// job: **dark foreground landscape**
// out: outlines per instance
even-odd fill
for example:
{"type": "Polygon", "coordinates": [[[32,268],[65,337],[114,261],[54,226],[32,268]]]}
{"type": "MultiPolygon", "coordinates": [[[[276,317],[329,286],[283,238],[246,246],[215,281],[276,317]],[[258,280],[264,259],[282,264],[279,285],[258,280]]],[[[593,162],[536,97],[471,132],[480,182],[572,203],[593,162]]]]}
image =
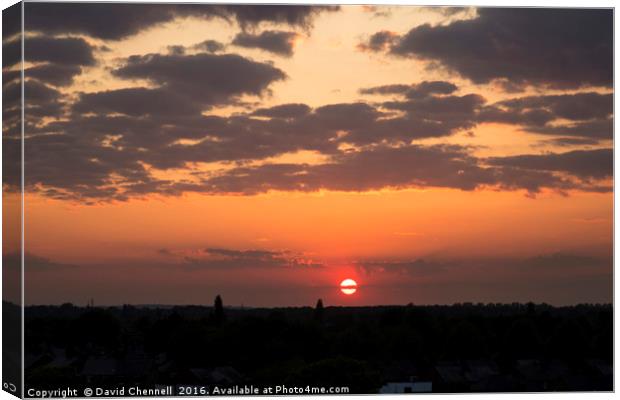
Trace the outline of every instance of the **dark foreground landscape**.
{"type": "Polygon", "coordinates": [[[613,325],[611,305],[582,305],[567,307],[527,304],[465,304],[447,306],[321,307],[260,309],[192,306],[167,307],[127,306],[118,307],[32,306],[25,310],[26,387],[57,387],[62,384],[79,386],[94,384],[105,386],[140,384],[144,386],[167,385],[231,385],[348,386],[351,393],[406,392],[444,392],[612,390],[613,325]]]}

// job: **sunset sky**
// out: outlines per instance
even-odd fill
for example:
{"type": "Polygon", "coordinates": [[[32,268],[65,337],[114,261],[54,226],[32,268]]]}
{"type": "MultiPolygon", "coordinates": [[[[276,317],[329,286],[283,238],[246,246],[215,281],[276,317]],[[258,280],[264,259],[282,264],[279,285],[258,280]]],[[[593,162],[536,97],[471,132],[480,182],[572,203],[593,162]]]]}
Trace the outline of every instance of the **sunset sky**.
{"type": "MultiPolygon", "coordinates": [[[[328,305],[535,301],[556,304],[612,301],[613,125],[613,10],[457,8],[343,6],[339,7],[25,3],[25,85],[25,279],[27,304],[83,303],[94,297],[96,304],[210,304],[218,293],[227,305],[268,306],[313,305],[319,297],[328,305]],[[337,287],[344,278],[355,278],[360,288],[353,296],[344,296],[337,287]]],[[[19,64],[3,63],[4,93],[19,89],[19,64]]],[[[19,126],[5,113],[4,147],[19,149],[19,126]]],[[[5,36],[3,43],[5,58],[21,43],[5,36]]],[[[5,237],[4,251],[10,255],[17,243],[5,237]]],[[[5,194],[5,203],[18,202],[18,194],[5,194]]],[[[7,181],[4,190],[14,190],[18,181],[7,181]]]]}

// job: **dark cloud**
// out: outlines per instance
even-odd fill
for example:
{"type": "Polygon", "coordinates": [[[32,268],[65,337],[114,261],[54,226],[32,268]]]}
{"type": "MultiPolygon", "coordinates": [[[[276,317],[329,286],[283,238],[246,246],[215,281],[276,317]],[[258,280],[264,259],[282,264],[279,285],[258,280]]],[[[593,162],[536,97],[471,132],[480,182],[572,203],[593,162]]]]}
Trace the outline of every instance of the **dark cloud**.
{"type": "MultiPolygon", "coordinates": [[[[92,166],[98,168],[104,164],[113,172],[115,164],[125,160],[142,161],[164,168],[182,167],[185,162],[229,160],[248,156],[263,157],[265,153],[253,147],[260,141],[250,142],[244,131],[236,131],[244,125],[233,123],[228,127],[225,118],[217,117],[203,117],[198,114],[183,117],[176,114],[166,114],[166,108],[179,106],[183,109],[183,104],[167,103],[168,97],[163,92],[161,102],[130,103],[122,111],[131,115],[97,116],[73,116],[71,120],[48,124],[45,129],[41,128],[41,134],[48,136],[53,132],[61,132],[58,138],[78,140],[83,143],[83,156],[86,160],[96,158],[103,162],[92,166]],[[174,144],[178,139],[197,137],[202,138],[212,130],[223,139],[189,146],[174,144]],[[154,106],[159,104],[162,111],[157,113],[154,106]],[[107,146],[110,135],[114,137],[113,141],[107,146]],[[226,134],[236,135],[227,139],[226,134]]],[[[33,139],[29,147],[33,149],[40,147],[43,152],[51,143],[33,139]]],[[[118,105],[113,101],[108,101],[103,112],[113,112],[118,105]]],[[[101,99],[97,96],[95,104],[91,108],[103,107],[101,99]]],[[[138,96],[150,97],[154,94],[147,91],[138,96]]],[[[84,103],[88,105],[88,97],[84,103]]],[[[68,147],[69,143],[62,144],[68,147]]],[[[37,163],[33,158],[32,163],[37,163]]]]}
{"type": "Polygon", "coordinates": [[[125,103],[118,103],[118,91],[113,91],[113,97],[103,99],[101,93],[84,95],[76,107],[81,107],[80,112],[112,113],[116,115],[72,115],[70,119],[50,122],[42,126],[32,126],[26,145],[28,170],[26,185],[51,197],[78,200],[85,202],[119,200],[155,193],[173,195],[182,193],[183,182],[170,182],[152,178],[141,163],[145,163],[160,168],[181,168],[190,162],[234,161],[261,159],[297,149],[328,146],[326,136],[309,129],[309,133],[290,131],[291,123],[276,119],[265,121],[242,116],[226,118],[222,117],[179,114],[186,111],[183,103],[154,89],[126,89],[130,94],[125,103]],[[202,138],[210,134],[214,138],[192,145],[185,145],[174,143],[181,138],[202,138]],[[161,98],[155,96],[160,92],[161,98]]]}
{"type": "Polygon", "coordinates": [[[388,95],[393,94],[402,95],[410,99],[429,97],[429,95],[445,95],[450,94],[456,91],[458,87],[452,83],[443,81],[425,81],[420,83],[411,85],[396,84],[360,89],[360,94],[381,95],[388,95]]]}
{"type": "Polygon", "coordinates": [[[359,93],[365,95],[393,95],[395,94],[399,95],[403,95],[412,89],[413,85],[401,84],[392,84],[388,85],[377,86],[368,88],[363,88],[359,90],[359,93]]]}
{"type": "Polygon", "coordinates": [[[212,53],[214,53],[222,51],[225,49],[225,45],[222,43],[215,40],[206,40],[204,41],[199,43],[193,46],[194,49],[206,51],[212,53]]]}
{"type": "MultiPolygon", "coordinates": [[[[351,191],[364,191],[388,188],[398,189],[416,187],[444,187],[468,190],[484,187],[496,187],[508,190],[524,189],[533,194],[544,188],[563,190],[575,189],[601,191],[610,188],[600,188],[578,178],[589,178],[593,169],[589,165],[580,170],[580,165],[553,168],[510,161],[510,158],[489,160],[495,167],[483,167],[478,159],[468,154],[467,148],[456,146],[407,146],[398,148],[380,147],[358,152],[340,154],[333,157],[331,162],[318,165],[290,164],[268,164],[255,167],[239,167],[204,180],[199,186],[185,188],[210,193],[231,193],[251,195],[276,190],[311,192],[320,190],[351,191]],[[572,180],[557,176],[552,172],[564,172],[574,175],[572,180]]],[[[559,158],[572,158],[571,154],[559,154],[559,158]]],[[[594,153],[588,156],[596,160],[600,154],[594,153]]]]}
{"type": "Polygon", "coordinates": [[[244,28],[257,25],[263,22],[310,28],[315,17],[322,12],[336,11],[339,7],[327,6],[248,5],[211,5],[189,4],[136,4],[102,3],[31,3],[26,5],[26,31],[38,31],[56,34],[83,34],[106,40],[120,40],[157,25],[171,21],[177,17],[222,18],[235,21],[244,28]]]}
{"type": "MultiPolygon", "coordinates": [[[[154,193],[166,195],[176,195],[186,192],[253,195],[274,190],[312,192],[320,190],[357,191],[377,190],[385,188],[401,189],[419,187],[441,187],[469,190],[485,187],[507,190],[525,190],[533,195],[544,188],[562,191],[574,189],[607,193],[612,187],[598,185],[593,179],[609,177],[612,169],[600,160],[609,158],[605,151],[577,155],[569,153],[556,154],[545,157],[528,155],[480,160],[468,154],[467,148],[439,146],[410,146],[403,148],[376,148],[359,152],[338,154],[325,164],[314,165],[298,164],[270,164],[238,167],[202,176],[199,181],[169,181],[153,179],[139,162],[145,159],[142,152],[90,146],[74,141],[66,142],[67,138],[43,136],[29,142],[27,185],[40,183],[55,190],[45,194],[51,197],[70,199],[90,199],[100,201],[118,200],[154,193]],[[110,186],[112,173],[117,184],[110,186]],[[56,153],[50,152],[55,148],[60,150],[56,153]]],[[[202,153],[164,152],[161,156],[168,156],[172,162],[185,161],[202,153]]]]}
{"type": "Polygon", "coordinates": [[[372,34],[365,42],[358,44],[357,48],[362,51],[371,51],[376,52],[383,51],[389,48],[399,39],[399,35],[397,33],[385,30],[372,34]]]}
{"type": "Polygon", "coordinates": [[[34,78],[42,82],[57,86],[67,86],[72,84],[74,77],[81,73],[81,67],[74,65],[45,64],[25,69],[25,78],[34,78]]]}
{"type": "MultiPolygon", "coordinates": [[[[17,107],[21,107],[21,80],[19,79],[22,73],[18,73],[17,77],[13,75],[11,79],[7,83],[3,84],[3,115],[6,116],[9,112],[9,110],[13,110],[17,107]]],[[[18,110],[20,114],[21,114],[21,110],[18,110]]]]}
{"type": "Polygon", "coordinates": [[[215,40],[205,40],[194,45],[187,47],[180,45],[172,45],[167,47],[170,54],[175,55],[184,55],[190,50],[198,51],[200,53],[216,53],[224,51],[227,45],[215,40]]]}
{"type": "MultiPolygon", "coordinates": [[[[40,119],[44,117],[48,117],[56,119],[63,115],[63,97],[60,92],[40,82],[32,80],[28,80],[24,82],[25,116],[25,127],[27,131],[36,123],[40,123],[40,119]]],[[[20,80],[14,80],[3,86],[3,117],[7,123],[16,118],[21,121],[21,111],[22,89],[20,80]]]]}
{"type": "Polygon", "coordinates": [[[582,146],[595,145],[601,142],[597,139],[593,139],[576,137],[561,137],[557,138],[549,139],[541,143],[543,144],[549,143],[550,144],[560,146],[582,146]]]}
{"type": "Polygon", "coordinates": [[[474,119],[475,114],[486,101],[482,96],[475,94],[469,94],[462,96],[428,97],[417,99],[412,99],[409,101],[389,101],[382,104],[385,108],[409,112],[412,115],[423,115],[427,117],[434,117],[433,120],[457,117],[471,118],[474,119]]]}
{"type": "Polygon", "coordinates": [[[613,139],[613,118],[610,117],[606,119],[555,125],[533,126],[527,126],[524,129],[530,132],[547,135],[560,136],[572,136],[584,138],[593,138],[607,140],[613,139]]]}
{"type": "MultiPolygon", "coordinates": [[[[3,179],[3,189],[6,192],[16,192],[20,191],[21,185],[22,160],[21,153],[21,139],[19,137],[12,137],[3,132],[2,145],[2,157],[3,179]]],[[[4,125],[3,127],[4,131],[6,128],[4,125]]],[[[6,121],[2,124],[5,125],[6,121]]]]}
{"type": "MultiPolygon", "coordinates": [[[[22,114],[21,70],[8,70],[4,69],[2,75],[2,171],[3,190],[6,192],[16,192],[21,191],[22,155],[21,157],[22,114]]],[[[21,3],[19,3],[3,11],[3,22],[10,24],[12,23],[6,19],[13,18],[18,18],[21,14],[21,3]]],[[[10,35],[10,27],[5,25],[3,28],[3,34],[10,35]]],[[[5,62],[8,55],[4,52],[5,42],[3,39],[3,55],[4,57],[3,66],[6,66],[5,62]]],[[[9,65],[14,64],[13,60],[8,62],[9,65]]],[[[17,60],[21,59],[18,53],[17,60]]]]}
{"type": "Polygon", "coordinates": [[[261,95],[271,83],[287,78],[284,72],[272,65],[253,61],[234,54],[227,54],[219,55],[202,53],[193,55],[184,55],[172,54],[168,55],[156,54],[129,57],[123,66],[113,71],[114,75],[127,79],[147,79],[154,83],[188,97],[192,100],[206,106],[228,102],[233,98],[244,94],[261,95]]]}
{"type": "Polygon", "coordinates": [[[374,18],[384,17],[388,17],[391,16],[393,11],[394,7],[392,7],[384,5],[378,6],[362,5],[362,10],[367,13],[371,13],[374,18]]]}
{"type": "MultiPolygon", "coordinates": [[[[57,101],[61,96],[60,92],[41,83],[34,81],[26,81],[24,84],[24,96],[28,101],[28,105],[37,106],[41,104],[48,104],[54,101],[57,101]]],[[[14,85],[14,90],[21,90],[21,86],[20,88],[19,85],[14,85]]]]}
{"type": "MultiPolygon", "coordinates": [[[[236,115],[228,117],[204,116],[178,116],[154,109],[148,113],[151,118],[132,121],[118,118],[107,118],[74,119],[73,124],[59,124],[57,129],[67,129],[67,125],[82,125],[92,132],[122,135],[117,144],[126,148],[145,147],[152,151],[138,155],[141,159],[160,168],[181,167],[183,162],[203,161],[201,162],[255,160],[297,150],[314,150],[329,154],[336,152],[340,143],[350,143],[362,145],[384,141],[393,142],[410,141],[417,138],[447,135],[456,130],[473,123],[474,115],[467,115],[465,106],[445,105],[440,100],[437,105],[421,104],[420,109],[437,107],[430,116],[415,110],[403,116],[394,117],[365,103],[345,103],[323,106],[313,110],[304,104],[285,104],[266,109],[259,109],[247,115],[236,115]],[[177,139],[203,139],[207,139],[191,146],[174,144],[177,139]]],[[[123,112],[122,108],[133,110],[133,103],[125,105],[110,100],[100,111],[108,112],[109,107],[121,107],[110,111],[123,112]]],[[[134,115],[147,115],[146,110],[140,110],[130,112],[134,115]]],[[[80,111],[96,111],[98,103],[85,109],[80,111]]],[[[446,102],[459,103],[447,97],[446,102]]],[[[150,91],[143,96],[148,97],[150,91]]]]}
{"type": "Polygon", "coordinates": [[[258,109],[252,113],[252,115],[265,117],[276,118],[281,118],[285,119],[302,117],[310,113],[311,109],[310,107],[304,104],[285,104],[267,108],[262,108],[258,109]]]}
{"type": "Polygon", "coordinates": [[[596,149],[594,150],[577,150],[564,153],[550,153],[538,155],[525,155],[502,157],[496,157],[488,159],[487,162],[491,165],[510,167],[541,171],[546,171],[561,172],[576,176],[581,178],[588,179],[592,178],[596,179],[609,178],[613,175],[613,149],[596,149]]]}
{"type": "MultiPolygon", "coordinates": [[[[22,4],[23,3],[19,2],[11,6],[2,10],[2,34],[3,40],[9,39],[13,36],[20,34],[22,29],[22,4]]],[[[6,56],[3,51],[3,56],[6,56]]]]}
{"type": "Polygon", "coordinates": [[[558,119],[578,120],[605,119],[613,114],[613,93],[604,94],[593,92],[581,92],[581,93],[557,95],[539,96],[530,96],[507,100],[496,103],[495,105],[506,109],[512,112],[521,113],[528,110],[545,110],[558,119]]]}
{"type": "Polygon", "coordinates": [[[84,136],[84,130],[101,141],[108,135],[118,135],[116,145],[128,152],[135,148],[135,157],[158,168],[178,168],[189,162],[239,161],[255,160],[301,150],[313,150],[328,154],[335,153],[342,142],[363,145],[384,142],[408,142],[417,138],[443,136],[472,125],[475,116],[471,98],[455,99],[446,95],[434,103],[420,99],[418,109],[407,102],[390,105],[406,110],[403,116],[393,116],[365,103],[346,103],[326,105],[313,110],[305,104],[287,104],[256,110],[248,114],[225,117],[199,115],[195,102],[184,102],[178,92],[167,93],[166,88],[158,89],[135,88],[87,94],[83,94],[74,108],[78,113],[109,114],[97,116],[72,116],[72,120],[49,124],[41,133],[64,131],[76,136],[84,136]],[[180,139],[199,139],[198,143],[190,145],[174,143],[180,139]],[[140,148],[150,150],[138,152],[140,148]]]}
{"type": "Polygon", "coordinates": [[[267,268],[322,268],[323,264],[316,262],[301,255],[286,251],[250,250],[242,250],[219,248],[207,248],[202,251],[194,252],[189,256],[182,256],[182,265],[187,268],[194,269],[221,269],[244,268],[256,269],[267,268]]]}
{"type": "Polygon", "coordinates": [[[172,46],[167,46],[168,52],[173,55],[185,55],[186,51],[186,47],[179,45],[170,45],[172,46]]]}
{"type": "MultiPolygon", "coordinates": [[[[28,37],[24,45],[24,58],[26,62],[38,64],[26,69],[25,78],[34,78],[42,82],[56,86],[66,86],[71,84],[74,77],[80,74],[82,66],[90,66],[95,65],[94,48],[81,38],[28,37]]],[[[3,53],[9,61],[2,63],[5,67],[13,65],[21,59],[21,41],[13,41],[3,44],[3,53]]]]}
{"type": "Polygon", "coordinates": [[[247,48],[256,48],[282,56],[289,57],[293,55],[294,41],[298,34],[294,32],[282,31],[273,31],[264,31],[259,34],[253,34],[245,32],[242,32],[236,35],[232,42],[234,45],[247,48]]]}
{"type": "Polygon", "coordinates": [[[39,31],[57,34],[73,33],[78,34],[84,34],[98,38],[112,40],[119,40],[137,33],[142,30],[154,25],[172,20],[175,15],[173,6],[164,4],[77,3],[30,3],[25,5],[25,26],[27,31],[39,31]]]}
{"type": "Polygon", "coordinates": [[[2,51],[3,58],[2,63],[3,69],[8,67],[15,66],[22,61],[21,42],[18,38],[11,40],[3,40],[2,51]]]}
{"type": "MultiPolygon", "coordinates": [[[[184,192],[254,194],[272,190],[315,191],[319,190],[362,191],[386,188],[441,187],[469,190],[487,187],[499,190],[524,190],[533,195],[545,188],[563,192],[574,190],[605,192],[611,188],[597,180],[607,178],[609,153],[604,152],[581,154],[560,153],[552,155],[527,155],[501,158],[481,159],[471,155],[474,149],[462,146],[425,146],[413,144],[418,139],[446,136],[469,130],[481,122],[500,121],[518,126],[524,130],[565,129],[557,138],[579,137],[566,132],[570,124],[592,125],[609,119],[609,95],[590,93],[556,96],[532,96],[511,99],[489,105],[477,94],[455,95],[456,85],[441,81],[363,89],[363,93],[393,95],[395,99],[372,104],[362,102],[330,104],[312,109],[306,104],[284,104],[226,116],[202,115],[212,105],[233,104],[240,94],[260,94],[268,90],[268,84],[283,73],[270,65],[258,63],[233,55],[200,54],[196,55],[168,54],[132,57],[114,73],[126,79],[149,79],[157,88],[142,87],[81,94],[76,102],[67,107],[58,91],[34,80],[29,81],[26,90],[33,111],[27,121],[27,187],[54,198],[80,200],[88,203],[132,198],[151,194],[178,195],[184,192]],[[172,180],[154,178],[148,167],[159,169],[186,168],[193,163],[222,163],[228,168],[210,172],[186,171],[191,177],[172,180]],[[315,151],[328,160],[323,164],[260,164],[265,159],[298,151],[315,151]],[[250,76],[254,70],[263,71],[264,77],[250,76]],[[214,76],[224,69],[228,79],[214,76]],[[355,146],[355,150],[343,150],[342,144],[355,146]],[[46,115],[57,120],[41,122],[46,115]]],[[[4,90],[19,90],[19,85],[14,81],[4,90]]]]}
{"type": "Polygon", "coordinates": [[[329,127],[334,130],[350,130],[376,121],[380,117],[384,114],[372,106],[362,102],[354,103],[341,103],[322,106],[316,109],[314,113],[318,121],[322,124],[329,127]]]}
{"type": "Polygon", "coordinates": [[[13,84],[21,79],[22,74],[21,70],[4,70],[6,71],[2,71],[2,86],[9,86],[7,85],[13,84]]]}
{"type": "MultiPolygon", "coordinates": [[[[38,64],[26,69],[24,73],[26,79],[34,78],[43,83],[55,86],[67,86],[73,82],[73,78],[81,73],[81,67],[94,65],[95,61],[93,53],[93,47],[81,38],[64,38],[30,37],[25,42],[25,62],[38,64]]],[[[8,43],[3,43],[3,53],[7,62],[3,62],[4,67],[13,65],[21,60],[21,41],[13,41],[8,43]]],[[[13,71],[5,70],[3,74],[3,87],[19,78],[19,71],[13,71]]],[[[40,89],[35,93],[30,94],[39,95],[40,89]]]]}
{"type": "Polygon", "coordinates": [[[573,136],[591,139],[611,139],[613,134],[613,95],[590,92],[545,96],[532,96],[510,99],[487,106],[480,110],[479,119],[483,122],[497,122],[521,125],[523,130],[534,133],[561,136],[573,136]]]}
{"type": "Polygon", "coordinates": [[[421,9],[428,11],[434,12],[444,16],[449,17],[461,13],[468,11],[472,8],[470,7],[465,7],[443,6],[434,6],[432,7],[421,7],[421,9]]]}
{"type": "Polygon", "coordinates": [[[178,118],[199,115],[201,111],[217,104],[226,104],[245,94],[262,95],[273,81],[285,79],[285,74],[280,70],[268,64],[255,62],[234,54],[217,55],[204,53],[192,55],[174,54],[153,54],[129,57],[124,65],[112,72],[116,76],[127,79],[147,79],[158,85],[158,88],[130,88],[82,94],[72,108],[75,112],[104,114],[117,113],[132,116],[166,116],[178,118]]]}
{"type": "Polygon", "coordinates": [[[306,28],[310,28],[315,17],[319,14],[325,12],[333,12],[341,10],[339,6],[313,6],[291,5],[245,5],[241,6],[235,5],[223,5],[221,6],[215,6],[221,14],[233,16],[241,27],[255,26],[264,22],[286,24],[292,26],[298,26],[306,28]]]}
{"type": "Polygon", "coordinates": [[[42,194],[52,198],[78,200],[88,204],[98,201],[127,199],[121,195],[126,184],[140,184],[150,182],[151,178],[141,163],[138,150],[127,151],[102,144],[101,138],[81,127],[72,132],[37,134],[27,138],[25,146],[25,156],[28,172],[25,177],[25,186],[30,189],[37,187],[42,194]]]}
{"type": "Polygon", "coordinates": [[[413,140],[425,138],[448,136],[460,131],[472,129],[478,122],[478,112],[486,101],[482,96],[472,94],[461,96],[432,96],[402,100],[385,101],[379,104],[384,111],[373,124],[368,124],[358,130],[351,132],[342,139],[344,141],[356,144],[366,144],[384,140],[391,142],[402,142],[409,143],[413,140]],[[398,112],[402,115],[389,117],[390,113],[398,112]]]}
{"type": "Polygon", "coordinates": [[[477,96],[448,96],[430,97],[400,101],[388,101],[374,106],[363,102],[334,104],[319,107],[306,117],[295,120],[292,124],[296,130],[326,132],[331,142],[364,145],[383,142],[396,143],[409,143],[413,140],[424,138],[446,136],[460,130],[472,127],[475,122],[477,109],[485,100],[477,96]]]}
{"type": "Polygon", "coordinates": [[[479,8],[477,18],[452,22],[451,24],[434,26],[426,24],[413,28],[409,32],[398,38],[380,32],[372,36],[370,42],[362,45],[366,49],[380,51],[389,46],[392,55],[430,60],[458,73],[476,83],[487,83],[496,79],[504,79],[515,85],[546,85],[558,88],[575,88],[588,85],[611,87],[613,78],[613,10],[609,9],[508,8],[479,8]],[[376,45],[372,45],[374,38],[376,45]]]}
{"type": "MultiPolygon", "coordinates": [[[[93,53],[93,47],[89,45],[86,41],[80,38],[62,38],[42,37],[29,37],[25,40],[24,47],[24,59],[28,62],[49,62],[62,65],[71,66],[83,66],[94,65],[95,61],[93,53]]],[[[21,48],[22,44],[20,40],[13,40],[9,42],[3,42],[3,67],[13,66],[21,60],[21,48]]]]}
{"type": "Polygon", "coordinates": [[[243,258],[254,258],[273,257],[278,255],[282,253],[277,252],[262,250],[236,250],[221,248],[208,248],[204,250],[210,254],[230,257],[243,258]]]}
{"type": "Polygon", "coordinates": [[[136,88],[129,88],[107,91],[81,94],[79,100],[73,107],[74,111],[80,113],[118,113],[133,116],[156,115],[172,115],[179,116],[193,114],[198,114],[201,110],[200,106],[194,103],[189,99],[171,90],[136,88]]]}
{"type": "MultiPolygon", "coordinates": [[[[81,66],[93,65],[95,61],[93,54],[93,48],[84,40],[80,38],[68,38],[30,37],[25,40],[24,49],[24,56],[26,61],[31,62],[49,62],[64,65],[83,65],[81,66]]],[[[16,43],[21,46],[21,43],[16,43]]]]}

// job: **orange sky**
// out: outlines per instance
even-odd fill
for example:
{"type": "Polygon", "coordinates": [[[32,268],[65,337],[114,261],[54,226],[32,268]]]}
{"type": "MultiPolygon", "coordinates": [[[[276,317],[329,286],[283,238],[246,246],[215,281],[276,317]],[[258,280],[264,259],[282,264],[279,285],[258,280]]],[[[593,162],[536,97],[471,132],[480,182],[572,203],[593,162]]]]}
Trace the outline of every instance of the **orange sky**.
{"type": "MultiPolygon", "coordinates": [[[[395,288],[407,277],[360,273],[353,265],[359,259],[384,260],[428,260],[484,259],[523,258],[562,252],[593,255],[608,258],[612,244],[612,201],[610,195],[574,193],[567,197],[551,193],[532,199],[519,192],[476,191],[466,192],[448,189],[421,191],[411,190],[356,194],[329,192],[318,194],[277,193],[253,196],[208,196],[191,194],[172,198],[157,198],[94,206],[80,206],[34,196],[26,196],[26,247],[30,252],[73,265],[94,265],[82,273],[70,267],[54,273],[26,274],[40,303],[58,299],[82,299],[93,287],[82,290],[81,279],[95,280],[99,302],[196,303],[208,301],[212,293],[230,290],[233,304],[260,305],[310,304],[315,297],[323,297],[333,304],[399,303],[405,298],[417,303],[464,301],[519,301],[517,296],[488,295],[469,288],[469,284],[449,290],[422,294],[417,290],[430,291],[425,285],[416,284],[411,288],[395,288]],[[302,258],[325,263],[324,269],[252,270],[177,272],[184,256],[193,254],[203,247],[276,250],[283,249],[299,253],[302,258]],[[357,294],[348,298],[338,292],[338,282],[347,277],[355,277],[362,286],[357,294]],[[163,264],[154,270],[143,271],[145,263],[163,264]],[[127,300],[118,298],[117,285],[128,293],[127,300]],[[268,289],[270,285],[287,287],[275,295],[268,289]],[[174,257],[160,255],[161,248],[179,253],[174,257]],[[56,282],[60,290],[50,292],[45,288],[56,282]],[[163,294],[158,285],[168,289],[163,294]]],[[[558,301],[542,290],[533,296],[547,302],[558,301]]],[[[455,273],[446,286],[467,281],[455,273]]],[[[599,292],[601,297],[591,296],[592,301],[605,301],[605,292],[599,292]]]]}

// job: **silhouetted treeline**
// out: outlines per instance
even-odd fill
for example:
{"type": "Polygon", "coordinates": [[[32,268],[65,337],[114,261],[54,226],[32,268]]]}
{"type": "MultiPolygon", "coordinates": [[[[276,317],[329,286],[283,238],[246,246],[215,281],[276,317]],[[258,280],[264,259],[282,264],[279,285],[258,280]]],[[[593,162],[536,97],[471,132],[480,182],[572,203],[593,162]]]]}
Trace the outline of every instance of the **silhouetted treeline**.
{"type": "Polygon", "coordinates": [[[567,307],[527,304],[460,304],[447,306],[330,307],[319,301],[316,308],[226,308],[219,297],[214,306],[81,308],[68,304],[59,307],[45,306],[27,307],[26,312],[26,385],[98,383],[185,384],[225,384],[349,386],[352,393],[374,393],[388,390],[388,382],[430,382],[433,392],[484,391],[612,390],[613,323],[611,305],[582,305],[567,307]]]}

